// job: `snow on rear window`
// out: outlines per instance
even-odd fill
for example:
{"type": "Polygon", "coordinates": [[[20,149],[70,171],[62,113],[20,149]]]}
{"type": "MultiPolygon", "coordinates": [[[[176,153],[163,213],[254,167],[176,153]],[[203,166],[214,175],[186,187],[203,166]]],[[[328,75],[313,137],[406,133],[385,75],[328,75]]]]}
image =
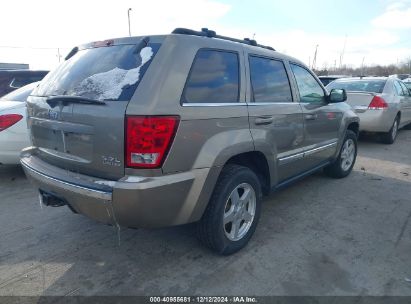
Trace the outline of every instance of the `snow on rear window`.
{"type": "Polygon", "coordinates": [[[140,69],[150,60],[153,55],[153,51],[151,47],[145,47],[140,52],[141,64],[135,68],[127,70],[116,67],[106,72],[94,74],[84,79],[74,90],[78,96],[92,95],[96,99],[101,100],[118,99],[125,87],[133,85],[139,81],[140,75],[140,69]]]}
{"type": "Polygon", "coordinates": [[[33,91],[32,95],[48,97],[49,96],[73,96],[82,97],[99,100],[118,100],[127,101],[131,99],[138,85],[148,68],[151,61],[159,49],[162,44],[156,43],[150,43],[145,47],[141,49],[137,49],[139,43],[134,44],[121,44],[107,47],[89,48],[83,49],[79,51],[74,55],[60,64],[56,69],[48,74],[40,84],[38,88],[33,91]]]}

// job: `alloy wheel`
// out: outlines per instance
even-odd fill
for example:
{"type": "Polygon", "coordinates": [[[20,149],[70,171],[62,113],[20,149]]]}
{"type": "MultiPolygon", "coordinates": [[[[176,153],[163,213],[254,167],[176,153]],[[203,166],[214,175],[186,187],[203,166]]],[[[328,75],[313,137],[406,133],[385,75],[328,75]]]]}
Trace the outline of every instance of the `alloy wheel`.
{"type": "Polygon", "coordinates": [[[350,138],[348,140],[347,139],[343,145],[343,147],[341,153],[341,167],[343,171],[348,171],[351,167],[354,161],[355,157],[355,149],[356,149],[354,141],[350,138]]]}
{"type": "Polygon", "coordinates": [[[233,190],[226,202],[224,210],[223,223],[225,234],[228,239],[232,241],[237,241],[243,238],[247,233],[252,225],[255,216],[256,208],[256,195],[252,186],[247,183],[242,183],[233,190]]]}

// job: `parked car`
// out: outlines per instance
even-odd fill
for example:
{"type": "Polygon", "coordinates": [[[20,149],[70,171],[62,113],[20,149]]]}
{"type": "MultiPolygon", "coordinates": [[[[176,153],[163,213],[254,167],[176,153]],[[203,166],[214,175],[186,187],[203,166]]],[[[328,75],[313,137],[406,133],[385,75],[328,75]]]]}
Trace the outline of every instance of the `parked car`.
{"type": "Polygon", "coordinates": [[[411,123],[411,93],[400,79],[393,77],[365,77],[363,78],[350,78],[337,80],[326,87],[330,90],[338,88],[347,90],[347,103],[351,105],[360,118],[360,131],[371,132],[376,132],[381,133],[383,142],[390,144],[394,143],[399,129],[408,125],[411,123]]]}
{"type": "Polygon", "coordinates": [[[318,77],[324,86],[328,85],[328,84],[337,79],[349,77],[345,75],[329,75],[325,76],[323,75],[318,77]]]}
{"type": "Polygon", "coordinates": [[[411,77],[411,75],[409,74],[395,74],[388,76],[391,77],[397,78],[401,80],[403,80],[407,78],[411,77]]]}
{"type": "Polygon", "coordinates": [[[0,97],[6,94],[24,86],[28,84],[42,80],[49,71],[45,71],[39,70],[40,71],[30,70],[0,70],[0,97]]]}
{"type": "Polygon", "coordinates": [[[26,120],[26,102],[27,98],[32,91],[38,84],[38,83],[32,83],[14,91],[0,98],[0,164],[20,164],[20,153],[22,149],[30,145],[26,120]]]}
{"type": "Polygon", "coordinates": [[[253,40],[241,40],[220,36],[204,28],[201,32],[177,28],[171,35],[123,38],[88,44],[75,48],[61,65],[47,76],[28,99],[28,121],[34,146],[23,151],[21,161],[27,176],[39,188],[42,204],[54,206],[68,205],[74,211],[108,224],[130,227],[161,227],[197,222],[197,234],[204,245],[221,254],[231,254],[245,246],[254,232],[260,215],[262,195],[285,186],[298,179],[321,169],[331,176],[341,178],[351,173],[356,157],[359,120],[345,100],[345,90],[334,90],[328,94],[315,75],[300,61],[258,44],[253,40]]]}

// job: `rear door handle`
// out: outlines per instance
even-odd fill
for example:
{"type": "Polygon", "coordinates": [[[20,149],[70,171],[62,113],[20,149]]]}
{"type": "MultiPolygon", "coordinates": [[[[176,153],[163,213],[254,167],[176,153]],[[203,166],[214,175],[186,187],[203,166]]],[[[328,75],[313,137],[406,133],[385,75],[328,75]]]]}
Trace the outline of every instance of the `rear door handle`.
{"type": "Polygon", "coordinates": [[[271,116],[265,116],[263,117],[259,117],[255,119],[255,124],[258,125],[264,125],[271,124],[273,121],[273,117],[271,116]]]}
{"type": "Polygon", "coordinates": [[[317,114],[306,114],[305,116],[305,120],[316,120],[317,118],[317,114]]]}

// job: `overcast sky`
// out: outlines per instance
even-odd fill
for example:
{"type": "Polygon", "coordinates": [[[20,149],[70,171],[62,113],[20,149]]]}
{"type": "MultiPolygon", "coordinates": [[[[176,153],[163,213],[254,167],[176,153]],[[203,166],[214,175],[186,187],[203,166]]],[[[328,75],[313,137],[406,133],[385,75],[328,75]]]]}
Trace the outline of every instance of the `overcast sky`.
{"type": "Polygon", "coordinates": [[[127,9],[131,8],[131,31],[133,36],[170,33],[175,27],[186,27],[196,29],[207,27],[216,31],[220,34],[241,38],[254,36],[259,43],[273,46],[278,50],[308,63],[313,60],[315,48],[318,43],[317,68],[339,66],[341,54],[346,40],[343,64],[360,66],[363,60],[365,65],[376,64],[388,64],[411,59],[411,0],[315,0],[303,1],[291,0],[283,1],[261,0],[223,0],[219,1],[199,0],[148,1],[130,0],[102,0],[98,1],[86,0],[15,0],[2,2],[0,13],[0,62],[29,63],[32,69],[50,69],[58,64],[57,47],[64,56],[74,46],[82,43],[128,35],[127,9]]]}

